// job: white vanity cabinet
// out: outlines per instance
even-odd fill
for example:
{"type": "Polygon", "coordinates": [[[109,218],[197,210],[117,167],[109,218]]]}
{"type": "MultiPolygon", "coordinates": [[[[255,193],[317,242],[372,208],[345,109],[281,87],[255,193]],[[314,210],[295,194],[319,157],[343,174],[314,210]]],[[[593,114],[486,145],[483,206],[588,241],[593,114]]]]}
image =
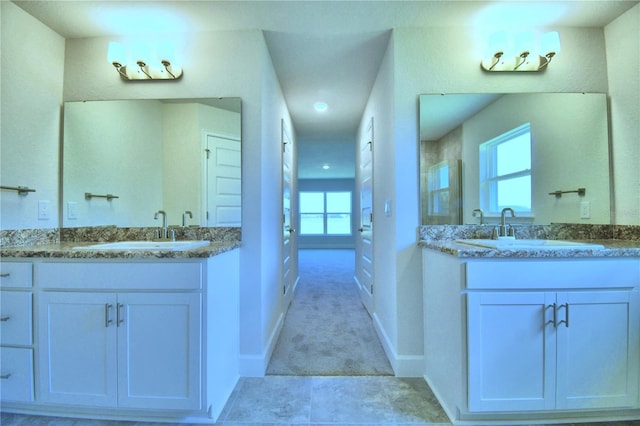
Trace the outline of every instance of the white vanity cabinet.
{"type": "Polygon", "coordinates": [[[549,419],[560,411],[566,420],[596,413],[638,415],[638,384],[640,377],[640,259],[634,258],[460,258],[425,248],[423,255],[425,330],[425,377],[452,420],[488,419],[497,421],[549,419]]]}
{"type": "Polygon", "coordinates": [[[481,292],[468,294],[469,411],[501,411],[632,407],[636,404],[638,393],[638,313],[637,293],[628,290],[610,291],[603,290],[570,292],[481,292]]]}
{"type": "Polygon", "coordinates": [[[32,262],[8,262],[2,261],[0,266],[0,396],[2,403],[11,402],[27,403],[34,400],[33,338],[33,315],[32,262]]]}
{"type": "MultiPolygon", "coordinates": [[[[3,380],[1,390],[3,411],[88,418],[179,423],[215,422],[239,379],[239,250],[233,249],[206,258],[182,256],[162,258],[120,258],[116,256],[104,258],[33,258],[29,264],[33,271],[33,287],[22,289],[2,287],[2,297],[9,291],[26,295],[33,301],[33,316],[30,304],[27,316],[33,318],[31,340],[7,343],[3,322],[2,371],[12,365],[25,371],[27,378],[20,379],[19,386],[9,387],[3,380]]],[[[26,306],[22,296],[17,298],[12,295],[2,299],[14,310],[22,310],[26,306]]],[[[15,259],[2,260],[3,267],[15,259]]]]}
{"type": "Polygon", "coordinates": [[[167,409],[186,409],[197,410],[201,408],[200,354],[201,340],[201,296],[196,293],[91,293],[48,291],[42,293],[39,300],[40,324],[40,394],[43,402],[94,406],[167,409]]]}

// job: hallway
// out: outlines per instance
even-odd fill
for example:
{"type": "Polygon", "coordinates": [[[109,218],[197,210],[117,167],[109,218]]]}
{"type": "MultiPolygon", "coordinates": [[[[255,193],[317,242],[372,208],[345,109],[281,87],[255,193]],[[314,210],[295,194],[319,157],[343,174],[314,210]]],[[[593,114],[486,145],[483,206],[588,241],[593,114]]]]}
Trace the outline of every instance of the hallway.
{"type": "Polygon", "coordinates": [[[299,250],[300,282],[286,316],[280,336],[267,370],[267,375],[324,376],[349,376],[394,375],[376,333],[371,318],[362,305],[354,280],[354,251],[343,249],[336,250],[323,249],[319,250],[299,250]]]}

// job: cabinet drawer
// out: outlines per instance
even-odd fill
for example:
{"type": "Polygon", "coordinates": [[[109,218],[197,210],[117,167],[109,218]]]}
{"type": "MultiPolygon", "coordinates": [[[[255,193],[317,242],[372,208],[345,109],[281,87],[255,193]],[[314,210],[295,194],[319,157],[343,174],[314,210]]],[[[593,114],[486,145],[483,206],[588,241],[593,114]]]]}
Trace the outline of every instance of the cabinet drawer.
{"type": "Polygon", "coordinates": [[[35,270],[37,285],[42,288],[69,289],[113,289],[124,290],[128,289],[145,290],[179,290],[200,289],[202,285],[202,262],[134,262],[130,263],[120,262],[43,262],[35,265],[35,270]]]}
{"type": "Polygon", "coordinates": [[[580,288],[631,288],[640,286],[640,260],[635,258],[623,259],[590,259],[554,260],[540,259],[512,260],[470,261],[466,263],[466,288],[473,289],[540,289],[561,288],[565,289],[580,288]]]}
{"type": "Polygon", "coordinates": [[[3,345],[32,345],[32,292],[7,291],[0,291],[0,343],[3,345]]]}
{"type": "Polygon", "coordinates": [[[0,264],[0,287],[28,288],[32,286],[32,263],[28,262],[8,262],[2,261],[0,264]]]}
{"type": "Polygon", "coordinates": [[[1,395],[2,401],[30,402],[34,400],[33,357],[33,350],[26,348],[12,348],[2,347],[0,350],[0,385],[2,390],[1,395]]]}

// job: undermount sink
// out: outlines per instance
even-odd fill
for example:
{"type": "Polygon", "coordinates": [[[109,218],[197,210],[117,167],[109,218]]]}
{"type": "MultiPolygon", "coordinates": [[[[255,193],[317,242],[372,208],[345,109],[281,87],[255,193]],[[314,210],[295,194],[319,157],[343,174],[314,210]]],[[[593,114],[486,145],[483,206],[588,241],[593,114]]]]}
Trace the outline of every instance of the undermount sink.
{"type": "Polygon", "coordinates": [[[209,245],[210,241],[190,240],[184,240],[180,241],[124,241],[108,243],[92,244],[94,245],[74,247],[73,250],[116,250],[129,251],[133,250],[142,251],[155,251],[159,250],[170,251],[181,251],[209,245]]]}
{"type": "Polygon", "coordinates": [[[502,250],[533,249],[604,249],[604,245],[596,244],[563,240],[526,239],[500,239],[496,240],[488,239],[459,239],[455,242],[481,247],[502,250]]]}

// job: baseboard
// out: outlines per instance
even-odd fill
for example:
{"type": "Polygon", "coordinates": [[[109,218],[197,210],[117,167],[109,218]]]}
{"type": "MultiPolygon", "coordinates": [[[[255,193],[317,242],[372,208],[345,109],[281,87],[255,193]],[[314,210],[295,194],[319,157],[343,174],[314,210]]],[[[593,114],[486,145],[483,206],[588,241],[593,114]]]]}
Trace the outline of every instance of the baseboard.
{"type": "Polygon", "coordinates": [[[269,361],[273,352],[284,323],[284,313],[281,313],[264,349],[261,355],[245,355],[241,354],[239,357],[239,373],[241,377],[264,377],[268,366],[269,361]]]}
{"type": "Polygon", "coordinates": [[[376,313],[373,313],[373,323],[386,355],[390,363],[396,377],[424,377],[424,355],[398,355],[376,313]]]}

